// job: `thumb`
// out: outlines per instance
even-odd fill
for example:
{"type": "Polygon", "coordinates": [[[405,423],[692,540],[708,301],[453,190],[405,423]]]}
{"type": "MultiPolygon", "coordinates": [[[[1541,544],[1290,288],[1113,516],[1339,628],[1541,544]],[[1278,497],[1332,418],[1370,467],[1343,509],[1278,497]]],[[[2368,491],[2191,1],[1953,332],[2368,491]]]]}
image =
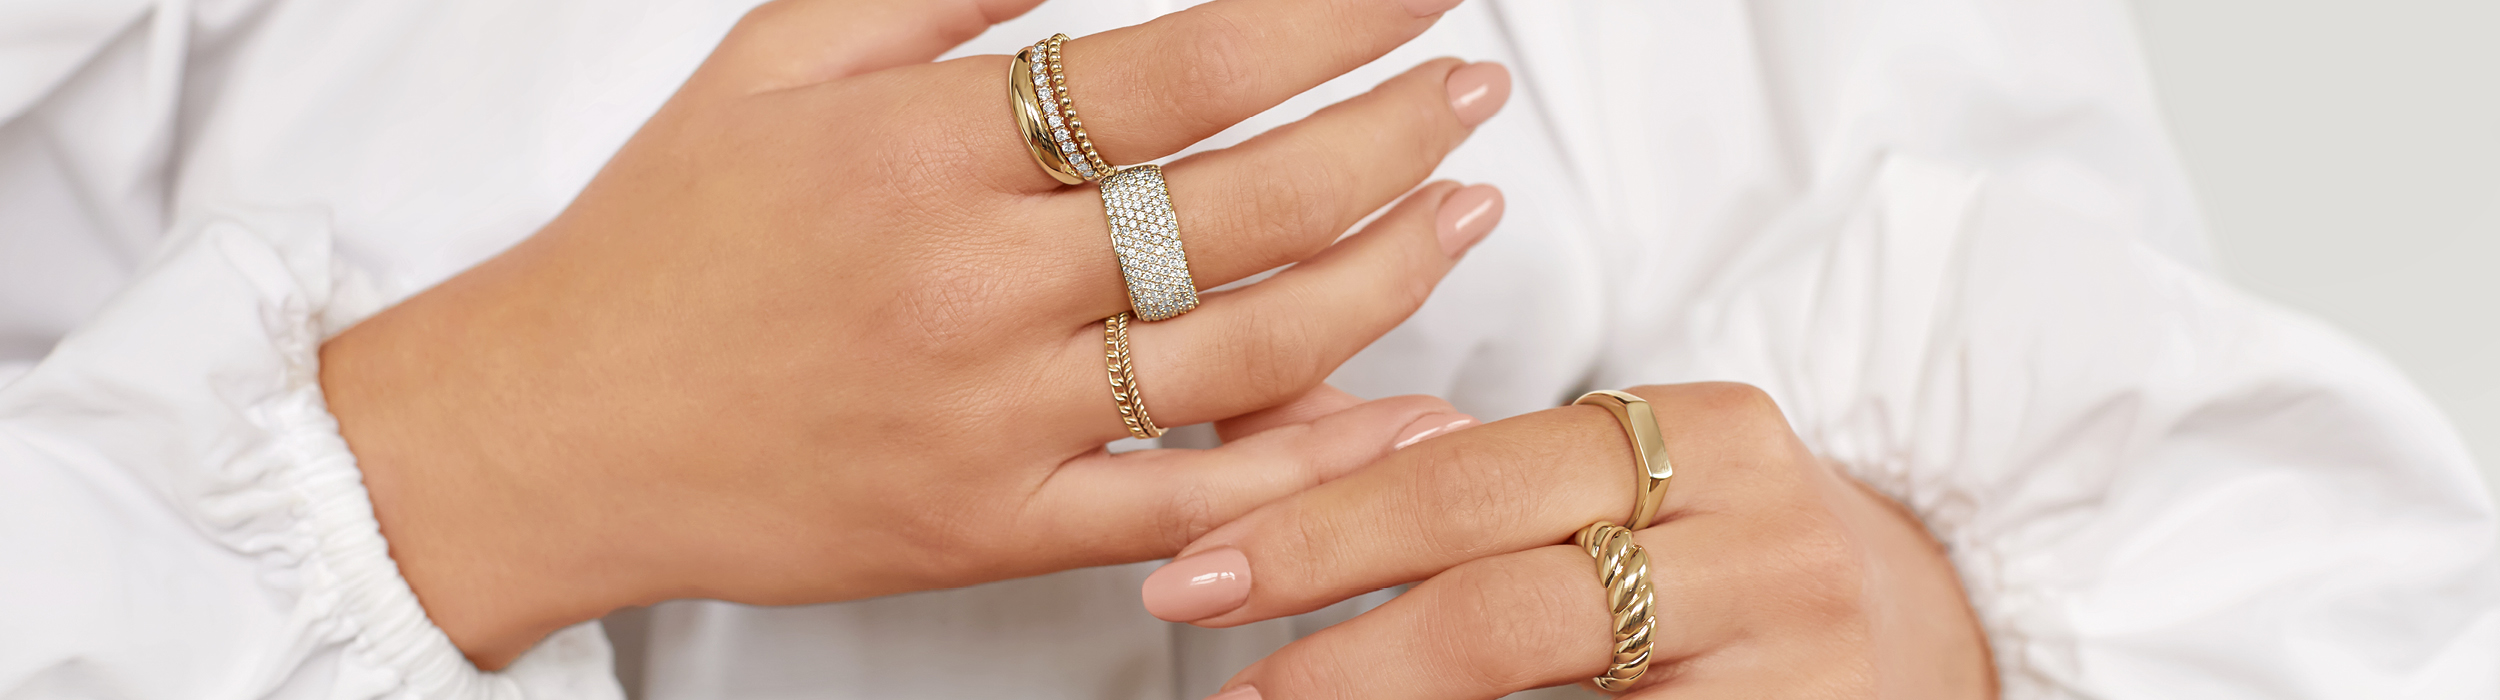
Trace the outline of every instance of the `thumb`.
{"type": "Polygon", "coordinates": [[[1302,423],[1274,427],[1211,450],[1158,449],[1119,454],[1091,453],[1063,465],[1031,495],[1011,532],[1013,556],[1039,558],[1018,568],[1041,571],[1142,561],[1170,556],[1201,535],[1264,504],[1315,486],[1386,456],[1417,423],[1444,426],[1466,418],[1441,399],[1428,396],[1401,396],[1364,403],[1302,423]]]}
{"type": "Polygon", "coordinates": [[[810,85],[898,66],[925,63],[986,31],[991,26],[1023,14],[1042,0],[774,0],[747,12],[717,50],[706,68],[731,71],[754,93],[810,85]]]}

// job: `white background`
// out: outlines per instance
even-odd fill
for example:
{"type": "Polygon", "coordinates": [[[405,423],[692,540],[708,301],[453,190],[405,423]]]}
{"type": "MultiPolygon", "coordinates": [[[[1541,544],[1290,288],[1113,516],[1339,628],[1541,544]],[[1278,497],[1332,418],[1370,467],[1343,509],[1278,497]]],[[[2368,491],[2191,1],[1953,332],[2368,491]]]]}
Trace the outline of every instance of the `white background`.
{"type": "Polygon", "coordinates": [[[2483,467],[2487,482],[2500,483],[2500,0],[2133,0],[2156,88],[2204,209],[2221,264],[2234,282],[2267,297],[2322,317],[2388,355],[2449,414],[2483,467]]]}

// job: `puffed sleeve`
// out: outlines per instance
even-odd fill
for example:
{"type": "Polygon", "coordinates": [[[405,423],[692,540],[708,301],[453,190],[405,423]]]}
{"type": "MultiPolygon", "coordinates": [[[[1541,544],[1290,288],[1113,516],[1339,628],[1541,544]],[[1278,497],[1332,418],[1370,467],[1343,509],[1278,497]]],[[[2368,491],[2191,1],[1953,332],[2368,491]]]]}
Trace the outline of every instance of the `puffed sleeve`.
{"type": "Polygon", "coordinates": [[[325,407],[318,379],[317,350],[326,333],[378,306],[333,257],[322,217],[288,212],[239,212],[186,222],[118,295],[28,372],[0,388],[0,698],[621,698],[611,673],[608,646],[595,622],[563,630],[499,673],[480,673],[433,626],[389,556],[355,462],[325,407]]]}
{"type": "Polygon", "coordinates": [[[2324,325],[2243,295],[2146,243],[2121,221],[2041,199],[1975,169],[1901,155],[1889,157],[1833,224],[1771,235],[1701,296],[1690,319],[1641,343],[1654,351],[1629,376],[1738,379],[1766,387],[1815,450],[1911,507],[1950,551],[1989,636],[2008,698],[2484,698],[2500,696],[2500,574],[2492,503],[2459,439],[2440,413],[2381,359],[2324,325]]]}

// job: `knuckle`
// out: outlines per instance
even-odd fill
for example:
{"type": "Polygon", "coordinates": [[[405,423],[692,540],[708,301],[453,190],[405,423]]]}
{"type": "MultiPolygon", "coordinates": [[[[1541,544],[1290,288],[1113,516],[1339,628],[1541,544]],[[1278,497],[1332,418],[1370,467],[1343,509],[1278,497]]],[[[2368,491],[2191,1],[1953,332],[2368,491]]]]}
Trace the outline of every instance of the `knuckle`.
{"type": "Polygon", "coordinates": [[[1417,504],[1431,506],[1405,509],[1416,521],[1412,527],[1427,550],[1472,559],[1502,551],[1522,533],[1538,532],[1532,505],[1548,476],[1538,460],[1507,440],[1478,439],[1465,450],[1434,454],[1443,474],[1415,481],[1417,504]]]}
{"type": "Polygon", "coordinates": [[[1215,491],[1209,484],[1199,481],[1179,487],[1172,495],[1161,513],[1160,542],[1166,549],[1175,551],[1194,541],[1221,523],[1222,514],[1215,491]]]}
{"type": "Polygon", "coordinates": [[[1259,270],[1307,259],[1325,248],[1336,237],[1338,200],[1346,190],[1345,175],[1332,168],[1319,168],[1320,172],[1298,172],[1286,177],[1259,177],[1247,191],[1246,201],[1223,220],[1224,232],[1242,240],[1257,241],[1259,249],[1246,256],[1259,270]]]}
{"type": "Polygon", "coordinates": [[[1212,133],[1230,125],[1241,87],[1263,77],[1256,64],[1256,29],[1218,8],[1195,8],[1167,16],[1161,21],[1174,23],[1157,48],[1157,54],[1178,58],[1168,64],[1167,79],[1142,90],[1165,98],[1157,103],[1171,105],[1165,121],[1185,126],[1198,134],[1212,133]]]}
{"type": "Polygon", "coordinates": [[[931,9],[928,18],[930,28],[943,43],[954,45],[969,41],[984,32],[994,23],[987,9],[979,2],[971,0],[956,0],[952,2],[940,3],[931,9]]]}
{"type": "Polygon", "coordinates": [[[790,0],[772,0],[758,5],[745,12],[736,23],[736,28],[745,29],[771,26],[783,22],[783,18],[793,13],[790,0]]]}
{"type": "Polygon", "coordinates": [[[1316,334],[1311,315],[1296,310],[1316,308],[1322,300],[1305,298],[1307,291],[1288,285],[1280,285],[1269,292],[1285,295],[1281,299],[1245,306],[1246,322],[1233,325],[1223,335],[1223,342],[1233,360],[1231,364],[1238,370],[1238,385],[1249,405],[1263,405],[1303,392],[1318,381],[1324,370],[1322,359],[1312,343],[1316,334]]]}
{"type": "Polygon", "coordinates": [[[1437,650],[1436,665],[1460,674],[1467,682],[1482,688],[1508,691],[1539,686],[1571,674],[1567,659],[1588,656],[1602,624],[1583,629],[1574,622],[1592,618],[1592,608],[1603,608],[1603,598],[1591,595],[1570,576],[1586,573],[1553,566],[1546,558],[1513,556],[1478,560],[1458,567],[1424,584],[1432,589],[1433,610],[1428,618],[1443,629],[1434,630],[1433,638],[1451,641],[1437,650]]]}
{"type": "Polygon", "coordinates": [[[1711,414],[1731,417],[1748,422],[1756,422],[1768,418],[1778,418],[1780,413],[1776,403],[1767,392],[1751,384],[1732,382],[1704,382],[1687,385],[1682,389],[1690,394],[1696,407],[1711,414]]]}
{"type": "Polygon", "coordinates": [[[1678,387],[1685,395],[1684,403],[1693,411],[1680,418],[1701,422],[1710,434],[1718,436],[1736,449],[1737,462],[1766,467],[1765,461],[1791,461],[1800,446],[1776,401],[1766,392],[1753,385],[1730,382],[1706,382],[1678,387]]]}

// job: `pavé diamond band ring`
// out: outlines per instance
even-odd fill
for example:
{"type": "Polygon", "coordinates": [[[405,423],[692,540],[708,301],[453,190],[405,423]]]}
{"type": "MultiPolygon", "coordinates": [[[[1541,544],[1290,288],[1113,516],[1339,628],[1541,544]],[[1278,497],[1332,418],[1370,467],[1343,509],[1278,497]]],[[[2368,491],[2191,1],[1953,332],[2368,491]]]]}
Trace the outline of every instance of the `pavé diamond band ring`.
{"type": "Polygon", "coordinates": [[[1123,274],[1136,318],[1143,321],[1158,321],[1184,314],[1198,305],[1198,296],[1183,248],[1168,188],[1158,165],[1146,164],[1119,169],[1098,182],[1118,262],[1123,274]]]}
{"type": "Polygon", "coordinates": [[[1095,152],[1068,92],[1060,48],[1069,37],[1061,33],[1018,52],[1010,65],[1009,89],[1020,130],[1038,164],[1055,179],[1065,184],[1078,184],[1110,175],[1114,169],[1095,152]]]}

